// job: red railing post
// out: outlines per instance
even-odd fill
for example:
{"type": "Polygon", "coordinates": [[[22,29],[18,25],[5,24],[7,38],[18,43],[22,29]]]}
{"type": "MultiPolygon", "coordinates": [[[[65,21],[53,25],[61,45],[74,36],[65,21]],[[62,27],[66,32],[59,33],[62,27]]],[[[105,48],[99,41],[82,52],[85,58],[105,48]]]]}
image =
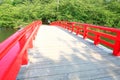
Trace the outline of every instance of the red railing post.
{"type": "Polygon", "coordinates": [[[84,24],[83,27],[84,25],[83,31],[84,31],[83,35],[83,39],[86,39],[87,37],[87,35],[88,31],[87,32],[88,25],[84,24]]]}
{"type": "Polygon", "coordinates": [[[99,44],[100,36],[101,35],[97,34],[96,33],[94,41],[94,45],[98,45],[99,44]]]}
{"type": "Polygon", "coordinates": [[[29,48],[32,48],[33,46],[33,37],[32,37],[29,43],[29,48]]]}
{"type": "MultiPolygon", "coordinates": [[[[36,31],[35,32],[32,36],[29,43],[29,48],[32,48],[33,46],[33,41],[35,38],[36,33],[37,31],[36,31]]],[[[30,32],[28,33],[31,33],[34,32],[35,29],[36,30],[36,29],[38,26],[36,25],[33,25],[30,32]],[[35,26],[36,26],[37,27],[35,27],[35,26]]]]}
{"type": "MultiPolygon", "coordinates": [[[[28,53],[26,48],[24,49],[23,48],[27,40],[26,35],[25,33],[24,36],[20,39],[19,44],[20,42],[20,47],[22,51],[21,51],[22,57],[22,65],[26,65],[28,62],[28,53]],[[22,50],[22,49],[23,49],[23,50],[22,50]]],[[[28,46],[29,48],[29,45],[28,46]]]]}
{"type": "Polygon", "coordinates": [[[76,35],[78,35],[80,30],[79,26],[76,26],[76,35]]]}
{"type": "Polygon", "coordinates": [[[66,29],[67,23],[63,24],[65,25],[64,28],[65,29],[66,29]]]}
{"type": "Polygon", "coordinates": [[[74,26],[72,23],[72,28],[71,32],[73,32],[75,27],[74,26]]]}
{"type": "Polygon", "coordinates": [[[67,27],[67,30],[69,30],[70,25],[71,27],[70,23],[67,27]]]}
{"type": "Polygon", "coordinates": [[[71,28],[71,32],[73,32],[75,27],[75,24],[73,22],[71,25],[72,30],[71,28]]]}
{"type": "Polygon", "coordinates": [[[28,52],[26,48],[23,52],[22,59],[22,65],[24,65],[28,64],[28,52]]]}
{"type": "Polygon", "coordinates": [[[67,22],[63,22],[62,24],[64,29],[65,27],[65,23],[67,22]]]}
{"type": "Polygon", "coordinates": [[[120,30],[117,34],[117,39],[114,46],[113,51],[113,55],[116,56],[120,56],[120,30]]]}

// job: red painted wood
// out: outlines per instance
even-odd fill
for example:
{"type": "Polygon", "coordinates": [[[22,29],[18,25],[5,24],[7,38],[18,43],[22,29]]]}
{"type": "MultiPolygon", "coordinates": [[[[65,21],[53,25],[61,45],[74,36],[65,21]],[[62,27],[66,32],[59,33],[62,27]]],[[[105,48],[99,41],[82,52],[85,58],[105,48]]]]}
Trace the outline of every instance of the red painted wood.
{"type": "Polygon", "coordinates": [[[68,24],[65,29],[67,29],[71,31],[76,33],[78,36],[79,34],[83,36],[84,40],[86,38],[89,38],[93,40],[95,45],[102,44],[112,48],[113,50],[113,55],[116,56],[120,56],[120,29],[110,28],[107,27],[94,25],[81,23],[75,22],[61,21],[54,21],[56,22],[52,22],[51,25],[55,25],[60,26],[64,28],[63,26],[66,24],[68,24]],[[106,33],[98,31],[97,30],[100,30],[107,31],[112,33],[116,33],[116,35],[113,35],[106,33]],[[106,39],[113,40],[115,43],[108,42],[102,39],[101,37],[108,38],[106,39]],[[93,36],[89,35],[89,33],[91,33],[95,35],[93,36]],[[72,26],[72,29],[70,29],[70,26],[72,26]],[[92,30],[93,29],[98,29],[96,30],[92,30]],[[79,27],[80,28],[77,27],[78,25],[79,27]]]}
{"type": "Polygon", "coordinates": [[[18,31],[10,37],[4,41],[0,44],[0,80],[16,80],[16,77],[20,69],[21,65],[26,65],[28,62],[28,54],[27,52],[28,48],[32,47],[32,41],[33,39],[37,33],[38,29],[42,23],[41,21],[34,21],[34,22],[27,26],[23,29],[18,31]]]}

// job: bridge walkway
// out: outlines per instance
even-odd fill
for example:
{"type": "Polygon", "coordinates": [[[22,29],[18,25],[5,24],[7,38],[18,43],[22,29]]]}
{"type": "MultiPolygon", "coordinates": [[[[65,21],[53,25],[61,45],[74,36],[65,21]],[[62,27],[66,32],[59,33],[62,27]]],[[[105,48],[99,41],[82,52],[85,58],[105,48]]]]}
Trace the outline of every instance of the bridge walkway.
{"type": "Polygon", "coordinates": [[[17,80],[119,80],[120,78],[120,58],[118,57],[112,56],[112,51],[108,49],[106,49],[100,45],[97,46],[93,45],[93,42],[89,40],[85,40],[80,36],[76,36],[75,34],[61,28],[53,26],[42,25],[39,30],[35,40],[34,43],[34,47],[31,49],[29,49],[29,63],[25,68],[24,65],[21,69],[17,78],[17,80]]]}

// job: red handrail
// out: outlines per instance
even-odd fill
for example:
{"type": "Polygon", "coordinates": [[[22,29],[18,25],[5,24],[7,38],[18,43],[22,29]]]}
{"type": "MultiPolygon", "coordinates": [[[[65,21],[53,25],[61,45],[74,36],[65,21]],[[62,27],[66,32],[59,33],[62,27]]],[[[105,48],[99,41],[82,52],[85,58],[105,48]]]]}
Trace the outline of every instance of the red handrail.
{"type": "Polygon", "coordinates": [[[0,80],[15,80],[21,66],[22,65],[24,65],[28,63],[27,50],[32,47],[32,42],[34,38],[35,40],[35,36],[37,33],[38,29],[42,23],[41,21],[35,21],[33,22],[29,25],[25,27],[25,28],[18,31],[10,37],[4,41],[0,44],[0,80]]]}
{"type": "Polygon", "coordinates": [[[102,44],[112,49],[113,49],[113,55],[116,56],[120,56],[120,29],[111,28],[100,26],[93,25],[89,24],[80,23],[76,22],[60,21],[54,21],[56,22],[52,22],[51,25],[54,25],[59,26],[66,29],[70,30],[71,32],[75,32],[77,36],[79,34],[83,36],[84,40],[85,38],[89,38],[93,40],[95,45],[102,44]],[[113,42],[106,41],[105,39],[112,40],[113,42]],[[110,34],[109,33],[114,33],[114,35],[110,34]],[[108,33],[104,33],[105,32],[106,32],[108,33]]]}

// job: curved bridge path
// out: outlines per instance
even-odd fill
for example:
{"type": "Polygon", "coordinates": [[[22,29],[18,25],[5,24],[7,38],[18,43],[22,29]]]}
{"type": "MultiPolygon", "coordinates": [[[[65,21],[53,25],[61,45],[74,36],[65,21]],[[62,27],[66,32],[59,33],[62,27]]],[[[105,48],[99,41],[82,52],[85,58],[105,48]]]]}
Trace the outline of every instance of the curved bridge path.
{"type": "Polygon", "coordinates": [[[120,80],[120,58],[118,57],[112,56],[112,51],[108,49],[106,49],[100,45],[97,46],[93,45],[93,42],[89,40],[85,40],[80,36],[76,36],[75,34],[61,28],[53,26],[42,25],[40,28],[36,37],[36,39],[33,44],[34,44],[34,47],[31,49],[29,49],[29,63],[27,66],[23,66],[21,69],[17,78],[17,80],[120,80]]]}

